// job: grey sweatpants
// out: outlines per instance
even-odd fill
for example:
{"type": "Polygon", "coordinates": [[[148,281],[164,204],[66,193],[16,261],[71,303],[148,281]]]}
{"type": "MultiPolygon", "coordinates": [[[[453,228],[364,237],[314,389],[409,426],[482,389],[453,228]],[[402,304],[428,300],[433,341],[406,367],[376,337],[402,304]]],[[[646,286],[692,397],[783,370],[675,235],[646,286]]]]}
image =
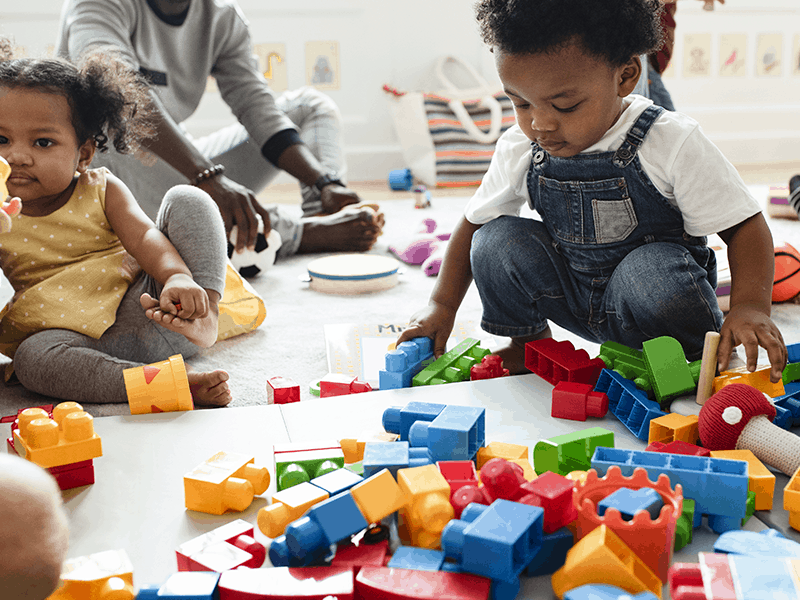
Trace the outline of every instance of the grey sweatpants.
{"type": "MultiPolygon", "coordinates": [[[[344,155],[342,150],[341,117],[338,108],[331,98],[310,86],[285,92],[276,99],[276,104],[298,128],[301,138],[326,171],[337,174],[343,182],[345,177],[344,155]]],[[[192,140],[201,153],[215,163],[226,165],[225,175],[258,194],[280,173],[280,169],[265,159],[259,146],[251,140],[243,126],[238,122],[207,136],[192,140]]],[[[126,183],[144,210],[151,218],[155,218],[161,199],[170,187],[187,182],[186,178],[161,159],[150,157],[144,160],[128,155],[122,155],[111,150],[105,153],[96,153],[92,166],[105,166],[126,183]]],[[[283,241],[278,257],[285,257],[297,253],[302,235],[302,222],[292,213],[281,206],[267,206],[273,229],[277,230],[283,241]]],[[[303,215],[318,213],[322,206],[317,190],[309,186],[301,185],[303,215]]]]}
{"type": "MultiPolygon", "coordinates": [[[[201,348],[188,341],[183,335],[167,330],[146,317],[138,298],[145,292],[157,299],[163,286],[143,272],[128,289],[117,311],[115,322],[98,340],[70,330],[58,329],[44,330],[29,337],[22,342],[15,354],[13,363],[16,376],[25,387],[40,394],[81,403],[125,403],[127,397],[122,370],[160,361],[179,353],[186,359],[198,352],[201,348]]],[[[181,185],[168,191],[164,198],[155,223],[174,245],[189,268],[195,280],[201,287],[223,293],[225,284],[226,246],[224,227],[217,206],[206,193],[194,187],[181,185]]]]}

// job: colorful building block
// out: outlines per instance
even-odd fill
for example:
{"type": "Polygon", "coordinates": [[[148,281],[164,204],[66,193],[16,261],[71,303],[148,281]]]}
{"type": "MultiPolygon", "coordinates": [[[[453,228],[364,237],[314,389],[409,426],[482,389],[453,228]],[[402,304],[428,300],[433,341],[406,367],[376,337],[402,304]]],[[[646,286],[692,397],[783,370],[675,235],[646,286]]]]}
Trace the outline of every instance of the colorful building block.
{"type": "Polygon", "coordinates": [[[771,398],[776,398],[786,394],[786,390],[783,381],[772,383],[769,378],[771,367],[768,365],[764,366],[760,365],[751,373],[746,366],[739,367],[721,372],[718,376],[714,378],[712,387],[714,395],[727,385],[734,383],[742,383],[748,385],[757,389],[771,398]]]}
{"type": "Polygon", "coordinates": [[[641,350],[631,348],[613,341],[606,341],[601,345],[598,357],[604,362],[605,368],[617,372],[621,377],[634,381],[637,387],[648,392],[652,389],[647,370],[641,350]]]}
{"type": "Polygon", "coordinates": [[[284,404],[298,402],[300,401],[300,391],[299,384],[287,377],[279,376],[275,376],[267,379],[266,387],[268,404],[284,404]]]}
{"type": "Polygon", "coordinates": [[[784,489],[783,500],[783,507],[789,514],[789,525],[796,530],[800,531],[800,470],[797,470],[789,480],[784,489]]]}
{"type": "Polygon", "coordinates": [[[491,442],[486,446],[479,449],[476,458],[477,469],[481,469],[485,463],[494,458],[503,458],[508,460],[523,459],[528,459],[529,450],[527,446],[502,442],[491,442]]]}
{"type": "Polygon", "coordinates": [[[323,440],[316,442],[278,444],[274,445],[274,452],[276,487],[279,492],[302,482],[306,482],[344,466],[344,455],[339,442],[332,440],[323,440]]]}
{"type": "Polygon", "coordinates": [[[543,533],[541,548],[534,558],[527,566],[524,572],[525,576],[534,577],[544,575],[551,575],[565,564],[567,553],[574,545],[574,537],[572,532],[568,527],[563,527],[551,533],[543,533]]]}
{"type": "Polygon", "coordinates": [[[217,587],[221,575],[216,572],[179,572],[170,576],[163,585],[144,585],[136,596],[137,600],[217,600],[219,596],[217,587]]]}
{"type": "Polygon", "coordinates": [[[352,567],[356,573],[362,568],[368,566],[382,567],[387,563],[389,552],[389,540],[388,531],[385,526],[373,526],[364,531],[364,535],[357,534],[348,541],[339,542],[335,555],[329,566],[352,567]],[[385,531],[387,535],[373,539],[368,533],[376,530],[385,531]]]}
{"type": "Polygon", "coordinates": [[[524,503],[542,507],[544,511],[543,530],[544,534],[551,534],[575,520],[577,516],[577,509],[573,502],[574,481],[553,472],[545,472],[534,480],[521,485],[522,490],[526,495],[518,500],[524,503]]]}
{"type": "Polygon", "coordinates": [[[611,466],[619,466],[623,475],[630,476],[637,467],[644,467],[652,478],[664,473],[674,485],[681,484],[684,495],[696,501],[694,526],[699,527],[703,514],[708,515],[708,526],[717,533],[740,528],[741,519],[745,516],[748,486],[748,467],[747,462],[714,458],[635,451],[609,448],[598,448],[592,459],[592,466],[601,475],[606,473],[611,466]]]}
{"type": "Polygon", "coordinates": [[[349,489],[358,507],[368,523],[377,523],[386,517],[402,508],[406,503],[407,499],[402,488],[398,484],[388,469],[384,469],[349,489]]]}
{"type": "Polygon", "coordinates": [[[736,554],[748,556],[767,556],[800,558],[800,544],[783,536],[777,529],[765,529],[759,532],[747,531],[729,531],[720,535],[714,545],[714,552],[726,554],[736,554]]]}
{"type": "Polygon", "coordinates": [[[413,468],[397,470],[397,483],[407,502],[398,512],[398,527],[401,539],[409,545],[430,549],[440,548],[440,540],[443,528],[454,516],[454,510],[450,503],[450,486],[436,466],[432,464],[413,468]]]}
{"type": "Polygon", "coordinates": [[[475,463],[470,460],[460,460],[458,461],[437,461],[436,465],[442,475],[449,485],[451,492],[451,496],[462,487],[469,485],[477,486],[478,482],[477,473],[475,467],[475,463]]]}
{"type": "Polygon", "coordinates": [[[598,502],[597,507],[598,515],[602,516],[606,514],[606,510],[612,508],[618,510],[623,520],[630,521],[640,511],[645,511],[650,514],[651,519],[657,519],[664,504],[658,492],[652,488],[643,488],[636,490],[628,488],[619,488],[598,502]]]}
{"type": "Polygon", "coordinates": [[[509,375],[509,370],[503,367],[503,362],[501,356],[494,354],[490,354],[482,358],[480,363],[473,365],[470,369],[470,380],[490,379],[509,375]]]}
{"type": "Polygon", "coordinates": [[[339,441],[344,457],[345,464],[351,464],[361,462],[363,459],[366,442],[395,442],[400,435],[382,431],[380,432],[364,432],[357,438],[344,438],[339,441]]]}
{"type": "Polygon", "coordinates": [[[471,367],[482,359],[486,355],[490,354],[489,350],[480,347],[477,339],[467,338],[420,371],[412,380],[412,386],[442,384],[469,380],[471,367]]]}
{"type": "Polygon", "coordinates": [[[391,443],[371,442],[365,445],[364,457],[362,461],[364,476],[369,477],[386,467],[395,476],[399,469],[417,467],[433,463],[432,462],[427,448],[412,448],[406,440],[391,443]]]}
{"type": "Polygon", "coordinates": [[[609,411],[621,421],[638,439],[647,440],[649,433],[649,423],[654,419],[665,415],[658,403],[649,399],[644,391],[638,389],[634,383],[615,372],[605,369],[601,372],[594,391],[604,392],[609,398],[609,411]]]}
{"type": "Polygon", "coordinates": [[[266,555],[265,547],[254,539],[254,526],[243,520],[237,519],[180,545],[176,550],[177,563],[179,571],[210,571],[221,572],[242,566],[250,568],[259,568],[264,562],[266,555]]]}
{"type": "Polygon", "coordinates": [[[414,423],[418,421],[433,421],[440,412],[444,409],[446,405],[442,404],[422,402],[410,402],[404,407],[390,407],[385,410],[382,417],[382,424],[386,432],[399,435],[400,441],[408,441],[409,430],[414,423]]]}
{"type": "Polygon", "coordinates": [[[682,347],[676,339],[668,336],[663,336],[644,341],[642,345],[642,352],[651,385],[655,396],[659,404],[663,405],[675,397],[693,392],[696,388],[696,382],[692,376],[682,347]]]}
{"type": "Polygon", "coordinates": [[[133,575],[133,567],[125,551],[121,549],[100,552],[86,556],[66,559],[62,567],[59,586],[53,594],[49,596],[47,600],[103,600],[111,593],[120,598],[134,598],[133,575]]]}
{"type": "Polygon", "coordinates": [[[606,394],[593,391],[593,385],[566,381],[560,381],[555,386],[552,393],[551,417],[582,421],[586,421],[587,416],[601,418],[606,415],[608,408],[608,398],[606,394]]]}
{"type": "Polygon", "coordinates": [[[776,481],[774,473],[770,470],[755,456],[751,450],[739,450],[711,451],[710,454],[712,458],[720,458],[732,460],[740,460],[748,463],[748,489],[755,493],[755,510],[772,510],[774,492],[776,481]]]}
{"type": "Polygon", "coordinates": [[[329,373],[320,379],[319,386],[321,398],[367,392],[373,390],[369,383],[358,380],[357,377],[348,375],[341,373],[329,373]]]}
{"type": "Polygon", "coordinates": [[[471,574],[440,571],[419,571],[404,569],[394,569],[387,567],[365,567],[360,570],[356,577],[356,592],[359,598],[367,600],[412,600],[489,600],[491,584],[490,579],[471,574]]]}
{"type": "Polygon", "coordinates": [[[562,599],[568,591],[586,584],[607,584],[617,586],[632,594],[648,591],[660,599],[662,583],[658,576],[633,552],[613,530],[605,525],[601,525],[578,541],[572,549],[568,552],[564,566],[554,573],[551,580],[554,593],[562,599]]]}
{"type": "Polygon", "coordinates": [[[676,526],[674,550],[677,551],[689,544],[692,540],[695,504],[694,500],[684,497],[682,513],[677,522],[676,526]]]}
{"type": "Polygon", "coordinates": [[[698,415],[681,415],[677,413],[670,413],[665,415],[651,420],[649,427],[648,443],[658,442],[667,443],[674,441],[681,441],[686,443],[695,445],[699,443],[698,419],[698,415]]]}
{"type": "Polygon", "coordinates": [[[62,491],[95,483],[95,478],[93,460],[88,460],[50,468],[48,470],[56,480],[60,490],[62,491]]]}
{"type": "Polygon", "coordinates": [[[645,450],[651,452],[689,455],[700,456],[710,456],[710,450],[696,445],[687,443],[682,441],[677,440],[666,443],[660,442],[653,442],[649,443],[645,450]]]}
{"type": "Polygon", "coordinates": [[[550,383],[554,385],[561,381],[594,385],[601,370],[606,366],[600,358],[591,359],[585,350],[576,350],[570,341],[556,341],[552,337],[525,343],[525,367],[550,383]]]}
{"type": "Polygon", "coordinates": [[[561,435],[537,442],[533,450],[533,458],[534,468],[537,474],[550,471],[563,475],[576,470],[588,470],[596,447],[601,446],[614,446],[614,435],[611,431],[598,427],[594,427],[579,431],[561,435]]]}
{"type": "Polygon", "coordinates": [[[187,509],[218,515],[223,514],[228,511],[243,511],[249,507],[255,495],[263,494],[269,486],[270,478],[268,470],[264,467],[256,467],[252,456],[222,451],[217,453],[184,476],[185,505],[187,509]]]}
{"type": "Polygon", "coordinates": [[[291,599],[312,600],[323,600],[327,598],[335,598],[339,600],[354,600],[354,573],[351,567],[330,567],[314,567],[296,568],[278,567],[262,569],[239,569],[222,573],[219,578],[218,591],[220,600],[287,600],[291,599]]]}
{"type": "Polygon", "coordinates": [[[271,504],[259,510],[257,516],[257,524],[261,532],[267,537],[275,538],[283,534],[287,525],[293,521],[300,518],[314,505],[328,498],[329,493],[309,482],[305,482],[273,494],[271,504]]]}
{"type": "Polygon", "coordinates": [[[408,438],[411,447],[426,447],[432,461],[445,460],[470,460],[474,459],[479,448],[485,445],[485,409],[476,407],[448,405],[431,421],[417,421],[410,427],[408,438]]]}
{"type": "Polygon", "coordinates": [[[123,376],[131,414],[141,414],[193,410],[193,401],[183,358],[180,354],[176,354],[163,361],[139,367],[135,367],[123,370],[123,376]]]}
{"type": "Polygon", "coordinates": [[[379,371],[379,390],[404,388],[411,387],[413,377],[435,360],[433,354],[432,339],[425,337],[418,337],[400,344],[393,350],[386,353],[385,358],[385,368],[379,371]]]}
{"type": "Polygon", "coordinates": [[[630,595],[624,590],[615,586],[602,584],[587,584],[571,590],[564,595],[564,600],[656,600],[656,596],[650,592],[642,592],[633,596],[630,595]]]}
{"type": "Polygon", "coordinates": [[[390,568],[409,569],[421,571],[440,571],[444,563],[445,557],[443,551],[424,548],[419,548],[407,546],[400,546],[395,551],[386,566],[390,568]]]}

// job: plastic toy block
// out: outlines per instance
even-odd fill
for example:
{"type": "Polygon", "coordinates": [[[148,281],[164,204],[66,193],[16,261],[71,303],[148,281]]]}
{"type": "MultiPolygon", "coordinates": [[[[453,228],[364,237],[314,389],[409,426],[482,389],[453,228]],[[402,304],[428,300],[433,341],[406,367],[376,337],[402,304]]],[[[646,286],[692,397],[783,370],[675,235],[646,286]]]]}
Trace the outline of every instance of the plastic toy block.
{"type": "Polygon", "coordinates": [[[776,398],[787,393],[782,381],[773,384],[769,379],[770,365],[759,365],[753,373],[748,371],[746,366],[730,369],[720,373],[713,381],[713,393],[716,393],[727,385],[734,383],[742,383],[748,385],[757,389],[771,398],[776,398]]]}
{"type": "Polygon", "coordinates": [[[94,432],[92,416],[84,411],[78,403],[66,402],[57,405],[53,410],[53,418],[50,418],[46,411],[40,408],[28,408],[19,413],[17,419],[19,428],[13,430],[13,444],[16,454],[44,468],[51,468],[85,461],[102,456],[101,438],[94,432]]]}
{"type": "Polygon", "coordinates": [[[419,337],[399,344],[395,349],[388,352],[385,356],[385,368],[379,371],[379,390],[404,388],[411,387],[413,378],[424,368],[434,361],[432,343],[432,339],[425,337],[419,337]]]}
{"type": "Polygon", "coordinates": [[[95,483],[93,460],[89,460],[50,468],[48,470],[56,480],[60,490],[62,491],[95,483]]]}
{"type": "Polygon", "coordinates": [[[631,597],[626,591],[615,586],[600,584],[587,584],[571,590],[564,595],[564,600],[656,600],[656,596],[649,592],[642,592],[631,597]]]}
{"type": "Polygon", "coordinates": [[[504,368],[502,359],[499,355],[493,354],[482,357],[480,364],[473,365],[470,369],[470,380],[475,380],[490,379],[509,375],[509,370],[504,368]]]}
{"type": "Polygon", "coordinates": [[[660,442],[651,442],[645,449],[646,451],[653,452],[700,456],[710,456],[710,451],[705,448],[677,440],[666,443],[660,442]]]}
{"type": "Polygon", "coordinates": [[[545,534],[550,534],[572,522],[577,516],[577,510],[572,501],[574,482],[554,472],[546,472],[534,480],[523,484],[521,488],[527,495],[521,498],[520,502],[542,507],[544,511],[543,530],[545,534]],[[528,498],[532,495],[536,498],[528,498]]]}
{"type": "Polygon", "coordinates": [[[526,481],[531,481],[536,479],[537,475],[531,463],[526,459],[511,459],[508,461],[522,468],[523,472],[523,476],[526,481]]]}
{"type": "Polygon", "coordinates": [[[340,600],[354,600],[354,576],[353,569],[348,567],[314,567],[298,568],[276,567],[265,569],[239,569],[221,574],[218,586],[219,600],[287,600],[296,598],[304,600],[323,600],[327,598],[336,598],[340,600]]]}
{"type": "Polygon", "coordinates": [[[141,588],[137,596],[137,600],[218,600],[217,587],[220,576],[220,573],[204,572],[179,572],[170,576],[164,584],[160,586],[148,585],[141,588]]]}
{"type": "Polygon", "coordinates": [[[417,467],[432,464],[427,448],[411,448],[408,442],[399,441],[387,443],[376,442],[366,444],[362,463],[365,477],[369,477],[386,467],[395,477],[399,469],[417,467]]]}
{"type": "Polygon", "coordinates": [[[699,443],[698,420],[698,415],[681,415],[677,413],[670,413],[660,417],[656,418],[650,421],[648,443],[657,442],[668,443],[674,441],[680,441],[695,445],[699,443]]]}
{"type": "Polygon", "coordinates": [[[275,376],[268,379],[266,385],[268,404],[286,404],[300,401],[300,391],[299,384],[289,378],[280,376],[275,376]]]}
{"type": "Polygon", "coordinates": [[[748,531],[730,531],[720,535],[714,545],[714,553],[735,554],[749,556],[767,556],[800,558],[800,544],[786,538],[778,531],[774,529],[766,529],[758,532],[748,531]]]}
{"type": "Polygon", "coordinates": [[[66,559],[62,567],[59,587],[47,600],[103,600],[107,597],[122,598],[134,598],[133,577],[133,567],[125,551],[121,549],[100,552],[86,556],[66,559]]]}
{"type": "Polygon", "coordinates": [[[418,548],[406,546],[400,546],[394,553],[386,566],[390,568],[394,568],[409,569],[423,571],[439,571],[444,564],[445,556],[442,551],[423,548],[418,548]]]}
{"type": "Polygon", "coordinates": [[[748,489],[755,493],[755,510],[772,510],[774,491],[776,482],[776,478],[773,472],[768,469],[750,450],[742,450],[711,451],[710,455],[714,458],[720,458],[732,460],[740,460],[748,463],[748,489]]]}
{"type": "Polygon", "coordinates": [[[344,468],[340,468],[322,475],[311,480],[310,483],[318,487],[327,492],[330,497],[347,490],[364,481],[363,477],[344,468]]]}
{"type": "Polygon", "coordinates": [[[406,498],[403,492],[387,468],[352,487],[350,491],[355,501],[368,523],[378,523],[384,518],[400,509],[406,502],[406,498]]]}
{"type": "Polygon", "coordinates": [[[776,415],[773,419],[772,423],[777,426],[783,429],[788,430],[792,425],[792,416],[791,412],[787,409],[783,407],[775,405],[776,415]]]}
{"type": "Polygon", "coordinates": [[[551,581],[554,593],[562,599],[566,592],[586,584],[604,584],[615,585],[632,594],[648,591],[661,598],[662,584],[658,577],[625,543],[613,530],[605,525],[601,525],[578,541],[567,555],[564,566],[553,574],[551,581]]]}
{"type": "Polygon", "coordinates": [[[609,411],[621,421],[638,439],[647,440],[650,421],[666,414],[661,408],[659,404],[649,399],[644,391],[638,389],[634,383],[615,372],[605,369],[601,372],[594,391],[605,392],[609,399],[609,411]]]}
{"type": "Polygon", "coordinates": [[[444,409],[446,405],[433,403],[419,402],[410,402],[404,407],[390,407],[385,410],[382,417],[382,424],[385,430],[390,433],[398,434],[401,441],[408,441],[409,430],[414,423],[418,421],[433,421],[440,412],[444,409]]]}
{"type": "Polygon", "coordinates": [[[365,600],[489,600],[491,583],[489,579],[471,574],[440,571],[417,571],[405,569],[393,569],[386,567],[364,567],[357,573],[355,586],[358,597],[365,600]]]}
{"type": "Polygon", "coordinates": [[[489,350],[481,348],[478,340],[471,338],[466,338],[452,349],[441,356],[414,376],[412,380],[412,386],[442,384],[469,380],[469,374],[470,367],[479,362],[485,356],[490,354],[489,350]]]}
{"type": "Polygon", "coordinates": [[[527,483],[524,477],[523,470],[516,464],[501,458],[496,458],[486,463],[479,473],[479,478],[482,485],[481,489],[487,500],[486,504],[491,504],[494,500],[501,499],[516,501],[529,493],[522,486],[527,483]]]}
{"type": "Polygon", "coordinates": [[[356,573],[361,567],[370,566],[383,567],[388,559],[389,551],[388,529],[382,526],[367,528],[365,534],[376,529],[386,530],[387,534],[384,539],[369,541],[369,537],[365,535],[355,542],[359,535],[353,536],[349,542],[340,542],[337,547],[336,553],[329,566],[342,567],[352,567],[356,573]]]}
{"type": "Polygon", "coordinates": [[[184,362],[181,354],[170,356],[167,360],[147,365],[122,370],[131,414],[141,414],[193,410],[193,402],[190,390],[184,362]]]}
{"type": "Polygon", "coordinates": [[[450,485],[434,464],[419,467],[397,470],[397,483],[406,499],[406,505],[399,510],[399,518],[402,526],[401,539],[413,546],[430,549],[440,548],[440,539],[443,528],[454,516],[454,510],[450,503],[450,485]]]}
{"type": "Polygon", "coordinates": [[[598,514],[601,516],[605,515],[607,509],[613,508],[619,511],[623,520],[630,521],[640,511],[647,511],[650,515],[651,519],[657,519],[660,513],[661,508],[664,504],[659,494],[652,488],[642,488],[637,490],[633,490],[628,488],[620,488],[598,502],[597,506],[598,514]]]}
{"type": "Polygon", "coordinates": [[[528,447],[520,445],[502,442],[491,442],[485,447],[479,449],[476,458],[477,468],[481,469],[485,463],[494,458],[503,458],[508,460],[521,459],[528,459],[528,447]]]}
{"type": "Polygon", "coordinates": [[[328,498],[329,494],[322,489],[309,482],[305,482],[282,491],[276,492],[272,498],[272,504],[259,510],[257,516],[257,524],[261,532],[267,537],[274,538],[283,534],[287,525],[291,522],[301,517],[314,505],[328,498]]]}
{"type": "MultiPolygon", "coordinates": [[[[576,538],[581,539],[601,525],[606,525],[660,578],[665,582],[672,554],[677,520],[681,514],[682,490],[680,484],[671,489],[669,477],[661,474],[656,482],[651,481],[643,468],[636,468],[631,477],[623,477],[618,466],[611,466],[605,477],[599,478],[596,471],[590,469],[583,484],[577,483],[573,500],[578,509],[578,516],[576,520],[576,538]],[[623,487],[635,490],[650,488],[657,492],[664,504],[657,518],[653,519],[647,511],[641,511],[630,520],[624,520],[619,511],[609,511],[604,515],[599,515],[597,505],[613,492],[623,487]]],[[[651,454],[659,458],[665,455],[651,454]]]]}
{"type": "Polygon", "coordinates": [[[644,341],[642,351],[650,382],[657,401],[662,405],[675,397],[692,392],[696,389],[696,383],[692,376],[683,350],[680,344],[675,338],[665,336],[644,341]]]}
{"type": "Polygon", "coordinates": [[[372,432],[363,434],[357,438],[344,438],[339,441],[344,456],[345,464],[351,464],[361,462],[364,456],[364,451],[366,443],[370,441],[375,442],[393,442],[398,439],[400,435],[382,431],[380,432],[372,432]]]}
{"type": "Polygon", "coordinates": [[[782,380],[784,384],[789,383],[796,381],[800,378],[800,363],[788,363],[784,369],[782,373],[782,380]]]}
{"type": "Polygon", "coordinates": [[[676,552],[692,542],[694,514],[695,505],[694,500],[687,498],[683,498],[683,508],[681,516],[677,519],[674,549],[676,552]]]}
{"type": "Polygon", "coordinates": [[[607,341],[601,345],[598,357],[604,362],[606,368],[614,371],[618,373],[623,377],[627,379],[633,380],[637,387],[646,391],[650,391],[652,387],[650,383],[649,377],[641,350],[633,349],[622,344],[612,341],[607,341]]]}
{"type": "Polygon", "coordinates": [[[695,500],[696,504],[693,526],[698,527],[704,514],[708,516],[709,527],[717,533],[739,528],[746,511],[748,484],[748,466],[746,462],[723,459],[604,448],[598,448],[592,460],[592,467],[602,475],[613,465],[618,466],[624,475],[631,475],[636,467],[644,467],[651,477],[666,473],[672,483],[682,485],[684,495],[695,500]]]}
{"type": "Polygon", "coordinates": [[[475,407],[448,405],[439,413],[433,421],[416,421],[409,430],[409,442],[412,447],[427,447],[430,456],[432,461],[445,460],[470,460],[474,459],[479,448],[485,444],[485,409],[475,407]]]}
{"type": "Polygon", "coordinates": [[[560,381],[555,386],[552,393],[552,400],[551,417],[582,421],[586,421],[587,416],[601,418],[606,415],[608,408],[608,397],[603,392],[595,392],[592,385],[565,381],[560,381]]]}
{"type": "Polygon", "coordinates": [[[551,533],[544,533],[542,540],[542,544],[540,550],[526,568],[524,572],[526,576],[532,577],[544,575],[550,575],[564,565],[567,554],[574,544],[574,539],[573,534],[566,526],[551,533]]]}
{"type": "Polygon", "coordinates": [[[469,460],[463,460],[459,461],[437,461],[436,465],[442,475],[449,485],[451,492],[451,496],[462,487],[466,485],[478,485],[477,473],[475,467],[475,463],[469,460]]]}
{"type": "Polygon", "coordinates": [[[254,527],[246,521],[238,519],[182,544],[176,550],[177,562],[179,571],[210,571],[221,572],[243,566],[250,568],[260,568],[266,556],[265,547],[253,539],[254,527]]]}
{"type": "Polygon", "coordinates": [[[584,430],[556,436],[547,440],[540,441],[534,446],[533,455],[534,468],[537,474],[550,471],[563,475],[576,470],[589,470],[591,458],[597,446],[614,446],[614,435],[611,431],[598,427],[592,427],[584,430]]]}
{"type": "Polygon", "coordinates": [[[561,381],[594,385],[601,370],[606,366],[600,358],[591,359],[585,350],[576,350],[570,341],[559,342],[551,338],[546,338],[526,343],[525,348],[525,367],[550,383],[554,385],[561,381]]]}
{"type": "Polygon", "coordinates": [[[800,362],[800,341],[799,343],[789,344],[787,345],[788,361],[789,363],[793,363],[800,362]]]}
{"type": "Polygon", "coordinates": [[[755,493],[749,490],[748,491],[748,495],[746,507],[746,512],[745,516],[742,520],[742,528],[746,524],[749,519],[754,515],[755,511],[755,493]]]}
{"type": "Polygon", "coordinates": [[[297,555],[293,554],[289,547],[286,535],[285,533],[272,540],[268,549],[268,554],[271,564],[275,567],[289,567],[294,568],[320,566],[328,566],[334,557],[334,553],[332,547],[318,547],[309,552],[302,555],[297,555]]]}
{"type": "Polygon", "coordinates": [[[316,442],[279,444],[274,445],[274,452],[276,487],[279,492],[294,485],[314,479],[344,466],[344,454],[339,443],[333,440],[316,442]]]}
{"type": "Polygon", "coordinates": [[[240,454],[221,451],[213,456],[184,476],[185,505],[187,509],[218,515],[223,514],[227,511],[243,511],[249,507],[255,495],[263,494],[269,486],[270,476],[267,468],[254,466],[254,457],[240,454]]]}
{"type": "Polygon", "coordinates": [[[796,530],[800,531],[800,470],[797,470],[789,480],[784,489],[783,500],[783,508],[789,512],[789,525],[796,530]]]}
{"type": "Polygon", "coordinates": [[[319,383],[320,389],[320,397],[330,397],[372,391],[372,387],[369,383],[358,380],[357,377],[339,373],[329,373],[321,379],[319,383]]]}

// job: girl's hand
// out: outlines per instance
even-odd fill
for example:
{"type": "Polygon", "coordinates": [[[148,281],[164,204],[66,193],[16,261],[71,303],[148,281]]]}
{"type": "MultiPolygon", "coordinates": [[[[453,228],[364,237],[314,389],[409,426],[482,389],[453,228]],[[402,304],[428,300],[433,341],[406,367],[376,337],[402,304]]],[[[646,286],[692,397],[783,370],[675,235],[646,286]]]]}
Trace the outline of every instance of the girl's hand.
{"type": "Polygon", "coordinates": [[[434,356],[438,359],[446,350],[446,345],[454,326],[456,311],[442,304],[431,301],[429,305],[413,314],[408,327],[403,332],[397,340],[397,344],[418,337],[428,337],[432,339],[434,356]]]}
{"type": "Polygon", "coordinates": [[[173,315],[185,320],[193,320],[207,316],[209,311],[209,302],[207,292],[195,282],[188,274],[175,274],[168,278],[159,297],[159,308],[164,313],[173,315]]]}
{"type": "Polygon", "coordinates": [[[12,218],[20,213],[22,206],[20,198],[14,197],[2,204],[2,211],[0,211],[0,233],[5,233],[10,231],[12,227],[12,218]]]}
{"type": "Polygon", "coordinates": [[[752,372],[756,370],[759,345],[766,350],[771,366],[770,379],[774,384],[781,379],[783,370],[787,364],[788,352],[779,330],[769,316],[762,311],[750,305],[738,305],[731,309],[724,322],[720,332],[721,337],[718,352],[718,363],[720,372],[726,370],[733,350],[738,344],[743,344],[745,348],[747,369],[752,372]]]}

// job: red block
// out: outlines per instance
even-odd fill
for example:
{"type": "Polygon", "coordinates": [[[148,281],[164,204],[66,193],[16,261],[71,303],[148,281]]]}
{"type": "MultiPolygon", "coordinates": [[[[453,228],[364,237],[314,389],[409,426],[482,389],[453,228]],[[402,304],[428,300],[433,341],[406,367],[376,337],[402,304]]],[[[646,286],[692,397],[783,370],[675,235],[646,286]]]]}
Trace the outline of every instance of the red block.
{"type": "Polygon", "coordinates": [[[605,393],[593,391],[593,386],[589,384],[566,381],[560,381],[555,386],[552,393],[551,417],[582,421],[586,421],[587,416],[601,418],[605,416],[608,410],[609,399],[605,393]]]}
{"type": "Polygon", "coordinates": [[[483,485],[484,494],[490,500],[488,504],[497,499],[515,501],[525,495],[522,487],[525,482],[523,467],[502,458],[493,458],[484,464],[480,472],[480,480],[483,485]]]}
{"type": "Polygon", "coordinates": [[[266,557],[266,548],[253,538],[254,526],[243,520],[238,519],[182,544],[176,550],[177,563],[179,571],[214,571],[221,572],[242,566],[257,569],[262,565],[266,557]]]}
{"type": "Polygon", "coordinates": [[[524,483],[521,487],[527,495],[518,500],[521,503],[542,507],[544,511],[543,533],[552,533],[577,519],[577,509],[572,500],[574,484],[572,480],[553,472],[547,471],[532,481],[524,483]]]}
{"type": "Polygon", "coordinates": [[[95,483],[93,460],[91,459],[85,461],[49,468],[48,470],[54,477],[59,487],[62,491],[95,483]]]}
{"type": "Polygon", "coordinates": [[[359,381],[356,376],[351,376],[338,373],[330,373],[320,380],[320,397],[329,397],[341,395],[346,395],[371,391],[372,389],[370,383],[359,381]]]}
{"type": "Polygon", "coordinates": [[[300,401],[300,389],[298,384],[289,378],[278,376],[267,379],[267,392],[269,404],[280,404],[291,403],[300,401]]]}
{"type": "Polygon", "coordinates": [[[469,484],[461,487],[451,495],[450,502],[453,507],[456,519],[460,519],[462,512],[469,504],[474,502],[479,504],[488,505],[492,502],[484,492],[484,488],[478,486],[473,484],[469,484]]]}
{"type": "Polygon", "coordinates": [[[480,364],[473,365],[470,369],[470,380],[489,379],[509,375],[509,370],[504,368],[502,359],[499,355],[493,354],[482,357],[480,364]]]}
{"type": "Polygon", "coordinates": [[[658,442],[652,442],[644,449],[647,451],[698,456],[705,457],[710,456],[710,450],[702,447],[678,440],[675,440],[668,443],[658,442]]]}
{"type": "Polygon", "coordinates": [[[330,566],[335,567],[352,567],[356,574],[362,567],[373,566],[381,567],[385,565],[389,552],[389,543],[387,539],[376,544],[371,544],[362,542],[357,545],[352,543],[339,544],[335,555],[331,562],[330,566]]]}
{"type": "Polygon", "coordinates": [[[438,461],[436,464],[440,472],[450,486],[451,490],[451,496],[462,487],[466,485],[478,485],[478,480],[475,465],[472,461],[466,460],[459,460],[455,461],[438,461]]]}
{"type": "Polygon", "coordinates": [[[262,569],[239,569],[222,573],[217,589],[219,600],[288,600],[297,598],[303,600],[322,600],[333,598],[340,600],[354,600],[354,573],[350,567],[305,567],[301,568],[275,567],[262,569]]]}
{"type": "Polygon", "coordinates": [[[492,581],[476,575],[441,571],[422,571],[381,567],[364,567],[357,575],[355,581],[355,590],[359,600],[488,600],[492,581]]]}
{"type": "Polygon", "coordinates": [[[588,353],[584,350],[576,350],[570,341],[558,342],[551,337],[526,343],[525,348],[525,367],[550,383],[554,385],[561,381],[565,381],[589,384],[593,386],[596,382],[605,364],[600,358],[590,359],[588,353]]]}

